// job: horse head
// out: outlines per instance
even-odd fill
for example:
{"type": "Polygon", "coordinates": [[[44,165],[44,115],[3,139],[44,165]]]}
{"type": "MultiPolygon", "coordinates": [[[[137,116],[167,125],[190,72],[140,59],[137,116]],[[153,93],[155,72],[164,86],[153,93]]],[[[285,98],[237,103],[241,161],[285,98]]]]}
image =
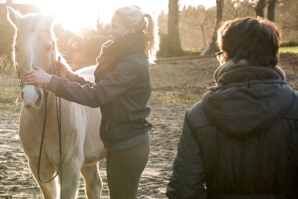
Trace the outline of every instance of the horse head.
{"type": "Polygon", "coordinates": [[[33,63],[49,73],[52,73],[53,68],[52,67],[56,59],[56,45],[55,36],[53,31],[54,17],[45,15],[40,13],[23,15],[16,11],[11,7],[7,7],[8,13],[7,17],[15,29],[15,35],[13,45],[13,56],[14,62],[21,84],[22,98],[24,107],[29,111],[36,111],[40,109],[44,96],[43,90],[42,86],[34,85],[23,85],[22,80],[24,76],[27,71],[33,70],[33,63]]]}

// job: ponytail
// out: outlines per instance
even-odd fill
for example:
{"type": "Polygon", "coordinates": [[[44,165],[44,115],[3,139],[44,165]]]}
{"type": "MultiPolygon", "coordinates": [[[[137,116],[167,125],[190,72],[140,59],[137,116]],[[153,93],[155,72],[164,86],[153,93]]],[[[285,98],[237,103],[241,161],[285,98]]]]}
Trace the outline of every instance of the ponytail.
{"type": "Polygon", "coordinates": [[[143,35],[146,37],[147,41],[145,49],[145,54],[148,55],[149,59],[149,63],[154,63],[156,59],[156,54],[159,49],[159,42],[158,27],[157,22],[151,15],[147,13],[143,13],[139,7],[137,6],[127,6],[129,7],[124,7],[120,8],[115,11],[115,14],[120,16],[122,20],[126,27],[131,28],[133,28],[135,32],[143,35]]]}
{"type": "Polygon", "coordinates": [[[144,18],[147,18],[147,25],[144,31],[145,35],[147,39],[146,51],[148,55],[150,64],[151,63],[154,63],[156,59],[156,54],[159,49],[159,39],[157,22],[153,20],[152,16],[150,14],[146,13],[145,15],[144,13],[144,18]]]}

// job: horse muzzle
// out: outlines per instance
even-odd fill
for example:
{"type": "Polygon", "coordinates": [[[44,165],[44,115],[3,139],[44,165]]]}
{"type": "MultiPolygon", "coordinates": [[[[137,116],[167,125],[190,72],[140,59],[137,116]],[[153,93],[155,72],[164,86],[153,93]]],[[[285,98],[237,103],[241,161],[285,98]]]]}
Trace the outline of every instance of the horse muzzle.
{"type": "Polygon", "coordinates": [[[31,111],[37,111],[41,108],[42,96],[43,96],[41,90],[41,89],[36,86],[30,85],[26,85],[22,90],[22,94],[23,106],[24,106],[26,110],[31,111]]]}

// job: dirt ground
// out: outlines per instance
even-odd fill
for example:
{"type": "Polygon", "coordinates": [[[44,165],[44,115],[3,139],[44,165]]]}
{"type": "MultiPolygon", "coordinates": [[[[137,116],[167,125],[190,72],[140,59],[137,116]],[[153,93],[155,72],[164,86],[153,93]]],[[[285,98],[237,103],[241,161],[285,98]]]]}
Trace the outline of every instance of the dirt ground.
{"type": "MultiPolygon", "coordinates": [[[[167,184],[172,171],[172,165],[176,154],[177,146],[181,132],[184,115],[188,108],[198,100],[199,100],[208,87],[213,85],[212,74],[218,65],[216,59],[212,58],[202,58],[204,59],[163,62],[151,67],[152,91],[152,95],[150,101],[151,113],[148,119],[153,125],[151,132],[151,148],[149,160],[145,170],[142,175],[139,187],[138,198],[152,199],[155,198],[166,198],[165,193],[167,184]]],[[[2,111],[0,114],[0,198],[42,198],[40,191],[31,173],[27,164],[27,160],[23,152],[18,133],[18,114],[13,111],[2,111]]],[[[102,179],[104,183],[103,198],[105,199],[109,198],[105,171],[105,161],[100,162],[100,171],[102,179]]],[[[295,78],[295,70],[292,68],[297,67],[297,58],[295,56],[293,64],[289,64],[285,61],[281,62],[289,73],[295,78]]],[[[81,179],[78,192],[78,198],[85,198],[83,181],[81,179]]]]}
{"type": "MultiPolygon", "coordinates": [[[[152,108],[152,112],[149,119],[153,123],[154,127],[151,131],[151,148],[150,159],[142,176],[139,188],[139,193],[138,198],[166,198],[165,194],[166,185],[171,174],[172,165],[176,152],[176,148],[181,129],[182,122],[186,107],[180,106],[171,106],[157,105],[152,108]],[[165,113],[170,113],[166,115],[165,113]]],[[[22,148],[18,134],[18,116],[10,114],[0,114],[0,194],[0,198],[41,198],[40,190],[31,174],[30,170],[27,164],[27,160],[22,150],[22,148]]],[[[108,196],[108,191],[106,182],[105,165],[104,161],[100,163],[100,172],[104,185],[103,196],[108,196]]],[[[83,181],[81,180],[78,193],[79,198],[85,198],[83,181]]]]}

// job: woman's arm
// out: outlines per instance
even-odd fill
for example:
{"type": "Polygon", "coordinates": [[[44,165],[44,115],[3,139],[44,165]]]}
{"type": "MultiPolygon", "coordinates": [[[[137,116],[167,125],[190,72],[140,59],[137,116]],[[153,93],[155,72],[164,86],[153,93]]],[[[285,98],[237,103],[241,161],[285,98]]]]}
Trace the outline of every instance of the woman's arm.
{"type": "Polygon", "coordinates": [[[59,76],[62,77],[63,77],[72,82],[76,82],[82,84],[80,85],[89,84],[91,86],[95,83],[86,80],[82,77],[74,73],[66,63],[64,65],[61,61],[61,57],[58,57],[58,59],[55,63],[56,68],[58,68],[59,72],[59,76]]]}
{"type": "Polygon", "coordinates": [[[34,70],[26,72],[25,76],[23,80],[24,83],[30,85],[30,84],[37,85],[45,85],[49,84],[50,81],[53,75],[46,73],[45,71],[33,64],[32,65],[34,70]]]}
{"type": "MultiPolygon", "coordinates": [[[[26,72],[25,76],[23,80],[24,83],[30,85],[30,84],[37,85],[48,85],[54,75],[50,74],[49,74],[42,69],[37,66],[33,64],[32,65],[34,70],[26,72]]],[[[82,84],[80,85],[88,84],[91,86],[95,83],[86,80],[78,75],[67,69],[65,68],[67,67],[60,62],[60,66],[61,65],[64,67],[59,66],[59,63],[58,66],[60,70],[60,76],[67,79],[72,82],[76,82],[82,84]]]]}
{"type": "Polygon", "coordinates": [[[74,73],[69,71],[65,77],[65,78],[71,82],[76,82],[80,84],[80,85],[84,85],[87,84],[91,86],[95,85],[94,84],[94,82],[91,82],[80,76],[74,73]]]}
{"type": "Polygon", "coordinates": [[[65,79],[54,76],[52,78],[48,85],[48,90],[52,91],[58,96],[67,100],[95,108],[107,103],[111,101],[119,96],[124,94],[128,90],[135,86],[137,82],[141,78],[138,78],[140,73],[141,69],[137,64],[131,61],[127,60],[122,62],[111,72],[103,79],[99,83],[92,85],[87,84],[81,85],[75,82],[70,82],[65,79]]]}

